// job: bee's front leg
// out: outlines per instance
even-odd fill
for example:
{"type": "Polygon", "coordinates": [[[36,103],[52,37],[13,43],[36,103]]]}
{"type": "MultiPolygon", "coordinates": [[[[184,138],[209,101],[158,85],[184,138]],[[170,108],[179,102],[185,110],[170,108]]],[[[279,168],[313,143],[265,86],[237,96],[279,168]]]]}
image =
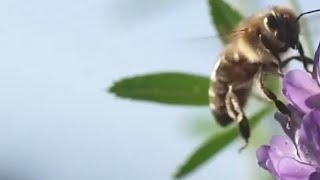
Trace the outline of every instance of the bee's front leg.
{"type": "MultiPolygon", "coordinates": [[[[307,72],[311,73],[311,72],[308,68],[308,59],[309,58],[305,57],[304,52],[302,45],[300,41],[298,41],[297,48],[301,58],[301,60],[303,63],[304,68],[307,72]]],[[[310,63],[310,58],[309,61],[310,63]]],[[[311,61],[313,62],[312,59],[311,61]]]]}
{"type": "Polygon", "coordinates": [[[289,57],[286,59],[282,61],[282,66],[284,67],[288,65],[288,63],[292,61],[292,60],[296,60],[302,62],[304,66],[304,68],[307,72],[311,73],[312,72],[308,69],[308,65],[313,65],[314,62],[313,59],[309,58],[310,57],[303,56],[299,55],[301,56],[293,56],[289,57]]]}
{"type": "Polygon", "coordinates": [[[301,61],[302,62],[306,61],[307,65],[308,65],[312,64],[311,65],[315,62],[312,61],[314,60],[308,57],[304,57],[304,59],[300,56],[292,56],[290,57],[289,57],[282,61],[282,67],[286,67],[290,61],[291,62],[293,60],[301,61]]]}

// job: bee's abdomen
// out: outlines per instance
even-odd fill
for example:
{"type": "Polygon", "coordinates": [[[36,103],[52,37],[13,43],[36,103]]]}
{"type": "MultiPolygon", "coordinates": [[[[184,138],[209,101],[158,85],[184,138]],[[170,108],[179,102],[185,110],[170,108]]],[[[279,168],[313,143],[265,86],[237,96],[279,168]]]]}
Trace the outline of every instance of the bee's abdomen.
{"type": "Polygon", "coordinates": [[[255,67],[249,70],[243,67],[239,64],[233,64],[227,63],[223,60],[216,63],[220,63],[216,67],[211,76],[211,81],[209,91],[209,98],[210,108],[216,120],[220,125],[225,126],[235,121],[234,118],[229,116],[226,106],[226,95],[228,91],[229,86],[233,86],[233,92],[236,96],[239,102],[239,106],[242,108],[244,107],[247,101],[252,88],[253,77],[255,72],[255,67]]]}
{"type": "MultiPolygon", "coordinates": [[[[212,113],[216,120],[220,125],[225,126],[231,123],[236,120],[234,118],[229,116],[226,106],[226,96],[228,89],[228,85],[218,81],[216,81],[211,83],[211,85],[209,89],[209,94],[210,108],[212,113]]],[[[247,102],[248,96],[251,91],[251,86],[245,86],[238,89],[236,89],[232,92],[238,97],[240,107],[243,108],[247,102]]]]}

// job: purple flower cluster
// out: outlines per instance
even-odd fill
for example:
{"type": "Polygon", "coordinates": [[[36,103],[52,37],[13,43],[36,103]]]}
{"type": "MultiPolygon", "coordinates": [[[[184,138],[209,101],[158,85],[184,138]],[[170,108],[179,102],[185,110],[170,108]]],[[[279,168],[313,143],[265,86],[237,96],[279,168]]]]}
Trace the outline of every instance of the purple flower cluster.
{"type": "Polygon", "coordinates": [[[261,146],[256,153],[259,165],[263,168],[270,172],[273,177],[279,180],[320,180],[320,59],[320,44],[315,55],[313,72],[312,75],[302,70],[297,70],[289,71],[285,76],[283,82],[283,92],[289,104],[288,106],[292,113],[290,118],[278,112],[275,115],[276,120],[280,122],[287,136],[273,136],[269,145],[261,146]]]}

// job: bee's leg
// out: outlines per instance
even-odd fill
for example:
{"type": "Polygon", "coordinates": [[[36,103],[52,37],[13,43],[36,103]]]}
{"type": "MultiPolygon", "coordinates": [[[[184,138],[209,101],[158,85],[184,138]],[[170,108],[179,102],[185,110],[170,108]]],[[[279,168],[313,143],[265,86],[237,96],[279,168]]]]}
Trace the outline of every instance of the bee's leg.
{"type": "Polygon", "coordinates": [[[252,92],[251,96],[255,99],[260,102],[266,103],[268,101],[258,93],[256,92],[252,92]]]}
{"type": "Polygon", "coordinates": [[[304,54],[304,52],[301,42],[299,41],[297,45],[297,48],[303,63],[304,68],[307,72],[311,73],[311,71],[309,71],[308,66],[308,61],[304,54]]]}
{"type": "Polygon", "coordinates": [[[269,42],[267,38],[262,34],[259,34],[259,39],[260,37],[261,42],[264,46],[274,57],[277,61],[278,67],[278,74],[282,77],[284,76],[282,70],[282,65],[280,56],[272,50],[272,46],[269,42]]]}
{"type": "Polygon", "coordinates": [[[228,86],[228,91],[226,95],[226,105],[228,112],[229,116],[231,117],[233,116],[238,123],[241,136],[245,139],[246,144],[238,150],[241,151],[247,147],[249,138],[250,136],[250,128],[247,117],[245,115],[242,108],[241,109],[240,103],[237,97],[233,91],[232,86],[228,86]]]}
{"type": "Polygon", "coordinates": [[[312,72],[308,69],[308,65],[313,64],[313,59],[305,56],[304,53],[304,51],[302,45],[299,40],[299,43],[297,44],[297,48],[300,55],[298,56],[293,56],[288,58],[281,62],[282,67],[284,67],[292,60],[297,60],[302,62],[305,70],[310,73],[312,72]]]}
{"type": "Polygon", "coordinates": [[[290,57],[286,58],[288,59],[283,60],[281,64],[282,64],[282,68],[283,67],[287,66],[289,62],[293,60],[297,60],[303,62],[303,64],[306,60],[307,65],[311,65],[310,64],[312,65],[314,63],[313,59],[312,59],[308,57],[304,56],[304,58],[303,58],[300,56],[292,56],[290,57]]]}
{"type": "Polygon", "coordinates": [[[233,105],[231,98],[232,98],[231,93],[232,92],[228,92],[231,91],[231,90],[228,89],[228,91],[227,93],[225,97],[225,103],[227,112],[230,118],[233,118],[231,119],[236,120],[237,118],[237,116],[238,112],[236,111],[234,106],[233,105]]]}
{"type": "Polygon", "coordinates": [[[257,84],[258,86],[262,91],[268,99],[268,100],[273,101],[278,110],[282,113],[289,116],[291,115],[290,111],[284,103],[278,99],[276,95],[264,85],[264,73],[263,68],[262,66],[259,70],[258,75],[258,79],[257,84]]]}

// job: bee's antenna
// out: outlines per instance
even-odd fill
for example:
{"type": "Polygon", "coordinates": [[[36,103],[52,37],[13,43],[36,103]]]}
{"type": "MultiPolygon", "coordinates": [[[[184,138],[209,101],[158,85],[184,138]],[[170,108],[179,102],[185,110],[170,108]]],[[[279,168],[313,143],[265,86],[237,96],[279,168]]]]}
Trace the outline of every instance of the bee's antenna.
{"type": "Polygon", "coordinates": [[[307,14],[310,14],[315,12],[319,12],[320,10],[320,9],[315,9],[317,10],[314,10],[302,13],[296,18],[295,22],[298,22],[301,17],[307,14]]]}

